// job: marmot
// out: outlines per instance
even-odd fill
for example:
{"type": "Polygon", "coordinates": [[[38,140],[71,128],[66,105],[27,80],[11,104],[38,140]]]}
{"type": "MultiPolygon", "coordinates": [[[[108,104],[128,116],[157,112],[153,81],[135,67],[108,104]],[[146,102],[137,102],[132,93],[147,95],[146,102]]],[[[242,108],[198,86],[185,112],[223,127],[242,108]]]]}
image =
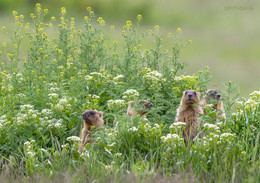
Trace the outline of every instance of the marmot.
{"type": "Polygon", "coordinates": [[[133,102],[135,101],[130,101],[129,104],[127,111],[127,115],[132,119],[133,116],[137,114],[141,116],[143,116],[147,113],[148,109],[150,109],[153,105],[152,103],[147,100],[142,100],[138,103],[140,104],[133,102]]]}
{"type": "MultiPolygon", "coordinates": [[[[225,112],[224,109],[223,101],[221,99],[221,95],[217,90],[213,89],[208,89],[210,90],[206,91],[206,95],[204,95],[203,100],[201,104],[204,108],[207,104],[213,104],[213,108],[215,109],[217,113],[217,117],[220,118],[226,118],[225,112]]],[[[203,112],[206,116],[206,111],[204,110],[203,111],[203,112]]]]}
{"type": "Polygon", "coordinates": [[[183,129],[183,133],[184,141],[186,146],[188,145],[188,141],[191,140],[191,141],[197,136],[197,132],[199,124],[200,114],[203,114],[203,111],[200,105],[199,104],[200,101],[199,96],[200,96],[199,92],[198,92],[194,90],[186,90],[183,94],[180,104],[179,108],[177,109],[177,113],[175,121],[178,122],[185,122],[186,124],[184,131],[183,129]]]}
{"type": "Polygon", "coordinates": [[[82,115],[84,126],[81,133],[81,139],[80,152],[82,152],[87,142],[88,143],[93,143],[93,141],[91,140],[86,140],[86,138],[91,137],[93,137],[91,131],[92,130],[91,127],[93,127],[95,129],[99,127],[104,125],[103,116],[103,112],[95,110],[86,110],[82,115]]]}

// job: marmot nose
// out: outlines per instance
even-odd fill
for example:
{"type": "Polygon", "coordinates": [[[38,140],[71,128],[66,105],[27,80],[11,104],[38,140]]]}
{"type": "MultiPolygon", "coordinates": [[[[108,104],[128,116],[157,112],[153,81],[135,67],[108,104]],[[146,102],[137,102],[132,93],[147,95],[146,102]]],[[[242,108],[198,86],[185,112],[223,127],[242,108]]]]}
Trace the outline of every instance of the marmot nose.
{"type": "Polygon", "coordinates": [[[191,98],[192,96],[192,94],[188,94],[188,97],[191,98]]]}

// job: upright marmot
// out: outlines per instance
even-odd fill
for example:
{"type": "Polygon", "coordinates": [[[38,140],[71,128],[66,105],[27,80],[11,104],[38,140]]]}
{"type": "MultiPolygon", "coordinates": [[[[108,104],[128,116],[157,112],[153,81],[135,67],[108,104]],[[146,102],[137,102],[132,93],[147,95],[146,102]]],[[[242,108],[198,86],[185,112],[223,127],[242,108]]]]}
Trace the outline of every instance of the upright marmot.
{"type": "Polygon", "coordinates": [[[127,111],[127,115],[132,119],[133,116],[137,114],[141,116],[144,116],[153,105],[152,103],[147,100],[142,100],[138,103],[134,102],[135,101],[130,101],[129,104],[127,111]]]}
{"type": "Polygon", "coordinates": [[[87,142],[88,143],[93,143],[93,141],[89,140],[85,140],[89,137],[93,137],[91,131],[92,130],[91,127],[93,127],[95,129],[99,127],[104,125],[103,116],[103,112],[102,112],[95,110],[86,110],[82,115],[82,117],[84,122],[84,126],[81,133],[81,139],[80,152],[82,152],[87,142]]]}
{"type": "Polygon", "coordinates": [[[183,94],[180,104],[179,108],[177,109],[177,113],[175,121],[178,122],[185,122],[186,124],[184,131],[183,129],[183,133],[184,141],[186,146],[188,145],[188,141],[191,140],[191,141],[197,136],[197,132],[199,124],[199,115],[204,113],[203,112],[203,111],[199,104],[200,98],[199,100],[199,95],[200,95],[197,91],[193,90],[186,90],[183,94]]]}
{"type": "MultiPolygon", "coordinates": [[[[207,104],[213,104],[213,108],[215,109],[217,113],[217,117],[220,118],[226,118],[225,112],[224,109],[223,101],[221,99],[221,95],[217,90],[213,89],[209,89],[206,93],[206,95],[204,95],[202,103],[201,103],[204,108],[207,104]]],[[[206,112],[207,111],[203,110],[204,114],[206,114],[206,112]]]]}

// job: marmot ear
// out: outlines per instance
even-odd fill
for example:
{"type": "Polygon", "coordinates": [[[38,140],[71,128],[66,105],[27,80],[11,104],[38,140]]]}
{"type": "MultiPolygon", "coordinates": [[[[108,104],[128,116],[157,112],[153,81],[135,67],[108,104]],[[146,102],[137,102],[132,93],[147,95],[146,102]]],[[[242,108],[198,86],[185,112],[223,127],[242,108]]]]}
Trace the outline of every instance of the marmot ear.
{"type": "Polygon", "coordinates": [[[100,114],[100,117],[103,117],[103,112],[101,111],[97,112],[100,114]]]}

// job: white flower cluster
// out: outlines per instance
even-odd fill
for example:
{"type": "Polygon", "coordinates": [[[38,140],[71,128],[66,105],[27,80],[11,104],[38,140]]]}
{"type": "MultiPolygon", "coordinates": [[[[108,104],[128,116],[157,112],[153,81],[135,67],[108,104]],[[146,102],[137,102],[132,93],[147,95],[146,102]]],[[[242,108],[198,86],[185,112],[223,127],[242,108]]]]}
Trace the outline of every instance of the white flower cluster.
{"type": "Polygon", "coordinates": [[[35,155],[36,154],[33,150],[33,145],[35,142],[35,140],[30,140],[32,141],[26,141],[24,144],[26,154],[29,158],[33,158],[35,155]]]}
{"type": "Polygon", "coordinates": [[[65,97],[61,99],[60,98],[58,102],[54,107],[54,109],[58,110],[60,112],[64,112],[62,111],[67,110],[71,108],[71,105],[69,101],[71,100],[66,97],[65,97]]]}
{"type": "Polygon", "coordinates": [[[255,91],[250,94],[250,98],[255,101],[258,101],[259,103],[260,97],[260,89],[259,91],[255,91]]]}
{"type": "Polygon", "coordinates": [[[86,74],[85,78],[86,81],[90,81],[93,80],[93,76],[87,75],[86,74]]]}
{"type": "Polygon", "coordinates": [[[1,86],[2,91],[5,91],[10,92],[14,89],[12,85],[10,84],[5,85],[7,86],[2,85],[2,88],[1,86]]]}
{"type": "Polygon", "coordinates": [[[65,140],[72,142],[79,142],[80,141],[80,137],[76,136],[71,136],[69,137],[65,140]]]}
{"type": "Polygon", "coordinates": [[[118,75],[112,79],[115,81],[117,81],[121,79],[121,78],[125,78],[124,77],[123,75],[118,75]]]}
{"type": "Polygon", "coordinates": [[[165,135],[167,136],[162,136],[161,138],[163,142],[163,143],[167,143],[178,142],[183,139],[178,136],[180,135],[174,134],[168,133],[170,134],[165,135]]]}
{"type": "Polygon", "coordinates": [[[93,75],[98,75],[96,76],[102,77],[102,73],[97,72],[93,72],[89,74],[92,76],[93,75]]]}
{"type": "Polygon", "coordinates": [[[173,122],[175,123],[171,124],[172,125],[168,128],[173,129],[177,129],[175,130],[180,129],[181,129],[185,127],[186,125],[186,123],[182,122],[173,122]]]}
{"type": "Polygon", "coordinates": [[[56,93],[51,93],[49,94],[48,95],[48,96],[51,100],[56,99],[60,96],[56,93]]]}
{"type": "Polygon", "coordinates": [[[237,101],[236,104],[237,111],[236,113],[232,113],[232,115],[235,119],[241,117],[245,116],[246,115],[245,113],[255,114],[260,104],[260,91],[255,91],[251,93],[249,99],[247,100],[244,98],[242,98],[242,101],[237,101]],[[245,109],[247,110],[244,110],[245,109]]]}
{"type": "Polygon", "coordinates": [[[47,123],[49,123],[48,126],[49,129],[62,129],[64,127],[62,123],[63,123],[63,119],[56,120],[54,117],[52,120],[48,120],[47,123]]]}
{"type": "Polygon", "coordinates": [[[205,130],[206,130],[213,133],[216,132],[218,133],[219,131],[219,127],[218,126],[213,124],[205,123],[204,126],[205,130]]]}
{"type": "Polygon", "coordinates": [[[206,104],[208,105],[204,106],[204,110],[206,110],[206,112],[210,112],[214,110],[213,105],[214,104],[206,104]]]}
{"type": "Polygon", "coordinates": [[[31,109],[34,109],[34,106],[27,104],[23,105],[21,105],[20,108],[22,112],[26,112],[31,109]]]}
{"type": "Polygon", "coordinates": [[[198,79],[199,78],[195,75],[191,76],[187,75],[189,76],[180,75],[182,76],[175,76],[174,80],[177,81],[197,81],[198,79]]]}
{"type": "Polygon", "coordinates": [[[234,134],[228,133],[224,133],[220,135],[220,141],[223,141],[230,142],[235,139],[236,135],[234,134]]]}
{"type": "Polygon", "coordinates": [[[0,130],[1,130],[3,126],[7,125],[11,122],[7,119],[7,115],[5,114],[6,115],[2,115],[0,118],[0,130]]]}
{"type": "Polygon", "coordinates": [[[139,97],[139,92],[137,90],[131,89],[129,89],[123,93],[123,97],[121,97],[125,100],[129,100],[127,101],[133,100],[137,97],[139,97]]]}
{"type": "Polygon", "coordinates": [[[125,107],[126,106],[126,102],[123,100],[108,100],[107,102],[109,110],[117,110],[125,107]]]}
{"type": "Polygon", "coordinates": [[[166,80],[164,79],[163,78],[162,74],[158,72],[155,70],[150,72],[149,72],[145,74],[144,74],[143,78],[145,79],[143,80],[150,81],[153,83],[155,83],[166,80]]]}
{"type": "Polygon", "coordinates": [[[138,130],[138,128],[134,127],[130,128],[129,127],[128,132],[137,132],[138,130]]]}

